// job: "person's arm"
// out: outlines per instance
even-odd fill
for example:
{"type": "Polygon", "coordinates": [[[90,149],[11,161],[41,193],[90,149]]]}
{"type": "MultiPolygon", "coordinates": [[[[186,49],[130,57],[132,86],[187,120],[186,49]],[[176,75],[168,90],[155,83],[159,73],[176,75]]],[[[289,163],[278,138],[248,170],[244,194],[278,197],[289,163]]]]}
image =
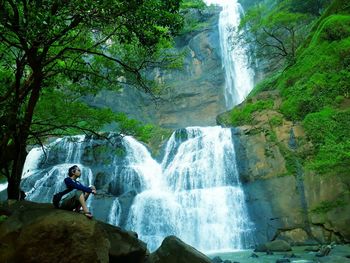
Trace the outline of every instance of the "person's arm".
{"type": "Polygon", "coordinates": [[[64,178],[66,179],[64,180],[67,187],[67,188],[71,188],[80,190],[84,192],[91,193],[92,191],[92,189],[88,187],[84,186],[81,184],[79,184],[69,177],[66,177],[68,178],[64,178]]]}

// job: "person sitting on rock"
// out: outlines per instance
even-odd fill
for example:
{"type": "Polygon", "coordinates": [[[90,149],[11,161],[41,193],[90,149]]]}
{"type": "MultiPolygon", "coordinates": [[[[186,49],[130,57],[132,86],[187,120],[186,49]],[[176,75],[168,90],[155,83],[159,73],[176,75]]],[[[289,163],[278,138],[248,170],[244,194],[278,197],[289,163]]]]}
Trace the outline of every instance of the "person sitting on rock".
{"type": "Polygon", "coordinates": [[[59,203],[59,208],[66,210],[80,212],[81,207],[83,212],[88,218],[92,218],[92,215],[87,208],[86,201],[91,193],[96,194],[96,188],[93,186],[87,187],[81,184],[77,179],[81,176],[81,172],[80,168],[76,164],[68,169],[68,176],[63,180],[67,187],[66,191],[69,192],[62,196],[62,198],[59,203]]]}

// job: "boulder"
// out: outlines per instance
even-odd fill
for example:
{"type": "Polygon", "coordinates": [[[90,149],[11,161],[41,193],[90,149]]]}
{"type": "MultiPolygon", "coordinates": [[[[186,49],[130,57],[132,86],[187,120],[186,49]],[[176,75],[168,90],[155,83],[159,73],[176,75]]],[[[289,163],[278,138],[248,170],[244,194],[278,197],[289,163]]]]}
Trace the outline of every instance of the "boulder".
{"type": "Polygon", "coordinates": [[[269,242],[265,244],[268,250],[270,251],[277,252],[281,252],[290,251],[292,250],[290,244],[283,240],[275,240],[271,242],[269,242]]]}
{"type": "Polygon", "coordinates": [[[82,214],[56,209],[50,204],[40,204],[24,201],[18,202],[6,202],[0,204],[0,215],[5,213],[9,217],[0,224],[0,262],[49,262],[51,263],[58,262],[62,263],[67,262],[114,262],[133,263],[144,262],[148,252],[145,244],[136,238],[135,234],[127,232],[119,228],[94,220],[90,220],[82,214]]]}
{"type": "Polygon", "coordinates": [[[194,248],[186,244],[178,238],[174,236],[167,236],[163,241],[161,245],[155,252],[150,255],[149,260],[150,263],[211,263],[212,261],[206,256],[194,248]]]}
{"type": "Polygon", "coordinates": [[[290,244],[283,240],[274,240],[274,241],[263,244],[258,245],[255,249],[254,252],[265,252],[269,251],[276,252],[283,252],[290,251],[292,250],[290,244]]]}

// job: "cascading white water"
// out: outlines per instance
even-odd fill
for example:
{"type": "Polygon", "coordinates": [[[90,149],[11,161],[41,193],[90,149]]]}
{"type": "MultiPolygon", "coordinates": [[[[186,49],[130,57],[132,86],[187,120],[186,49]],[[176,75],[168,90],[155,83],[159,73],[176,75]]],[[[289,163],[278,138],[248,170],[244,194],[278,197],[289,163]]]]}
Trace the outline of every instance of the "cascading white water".
{"type": "Polygon", "coordinates": [[[219,19],[219,30],[222,62],[222,64],[225,71],[225,102],[227,109],[230,109],[243,101],[252,89],[254,84],[254,71],[250,68],[248,64],[247,47],[238,43],[233,46],[229,42],[229,38],[234,37],[234,31],[230,30],[239,26],[242,9],[237,0],[205,0],[206,4],[215,4],[221,6],[222,8],[219,19]]]}
{"type": "Polygon", "coordinates": [[[119,201],[117,197],[113,202],[111,208],[108,219],[108,223],[114,225],[118,225],[120,220],[121,214],[121,206],[119,201]]]}
{"type": "Polygon", "coordinates": [[[176,235],[184,241],[202,251],[210,251],[242,249],[250,243],[252,228],[244,203],[244,195],[240,185],[235,160],[235,154],[230,130],[219,127],[190,127],[180,134],[175,132],[168,142],[165,155],[162,164],[162,176],[154,176],[151,180],[167,180],[161,184],[154,182],[136,197],[129,213],[127,228],[137,232],[140,238],[146,242],[150,250],[155,250],[167,235],[176,235]],[[176,138],[182,136],[186,138],[176,138]]]}
{"type": "MultiPolygon", "coordinates": [[[[107,189],[109,198],[104,204],[105,209],[109,209],[104,220],[115,225],[123,224],[127,229],[137,232],[141,240],[145,241],[151,251],[157,249],[166,236],[175,235],[187,243],[204,252],[242,249],[252,244],[252,233],[253,227],[249,219],[245,205],[244,196],[239,180],[236,164],[234,147],[230,129],[218,127],[191,127],[174,132],[168,142],[165,151],[163,161],[159,163],[153,159],[146,147],[131,137],[125,136],[121,142],[122,148],[125,152],[121,156],[111,150],[110,154],[115,154],[109,167],[102,167],[106,172],[103,178],[99,177],[99,184],[107,189]]],[[[67,169],[74,164],[78,164],[82,170],[82,183],[86,185],[94,184],[96,180],[90,168],[80,163],[83,159],[90,160],[86,154],[87,148],[99,150],[90,141],[74,140],[65,138],[55,142],[48,146],[47,155],[51,155],[51,162],[58,164],[49,166],[43,165],[41,169],[35,169],[31,176],[25,179],[26,188],[30,189],[27,193],[27,199],[40,202],[50,202],[53,194],[64,189],[63,179],[67,176],[67,169]]],[[[90,209],[95,209],[93,204],[90,209]]]]}

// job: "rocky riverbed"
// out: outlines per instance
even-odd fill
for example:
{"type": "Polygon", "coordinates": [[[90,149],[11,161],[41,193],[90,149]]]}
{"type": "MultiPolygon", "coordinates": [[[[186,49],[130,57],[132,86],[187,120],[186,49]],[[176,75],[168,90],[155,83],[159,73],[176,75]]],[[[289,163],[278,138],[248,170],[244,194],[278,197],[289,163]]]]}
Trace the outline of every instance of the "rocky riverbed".
{"type": "Polygon", "coordinates": [[[248,250],[232,252],[210,254],[209,257],[211,258],[213,263],[280,263],[284,262],[305,263],[345,263],[350,262],[350,245],[347,244],[338,245],[334,245],[327,256],[323,256],[321,257],[317,256],[319,252],[319,247],[315,246],[298,246],[292,247],[292,251],[286,252],[255,252],[252,250],[248,250]]]}

